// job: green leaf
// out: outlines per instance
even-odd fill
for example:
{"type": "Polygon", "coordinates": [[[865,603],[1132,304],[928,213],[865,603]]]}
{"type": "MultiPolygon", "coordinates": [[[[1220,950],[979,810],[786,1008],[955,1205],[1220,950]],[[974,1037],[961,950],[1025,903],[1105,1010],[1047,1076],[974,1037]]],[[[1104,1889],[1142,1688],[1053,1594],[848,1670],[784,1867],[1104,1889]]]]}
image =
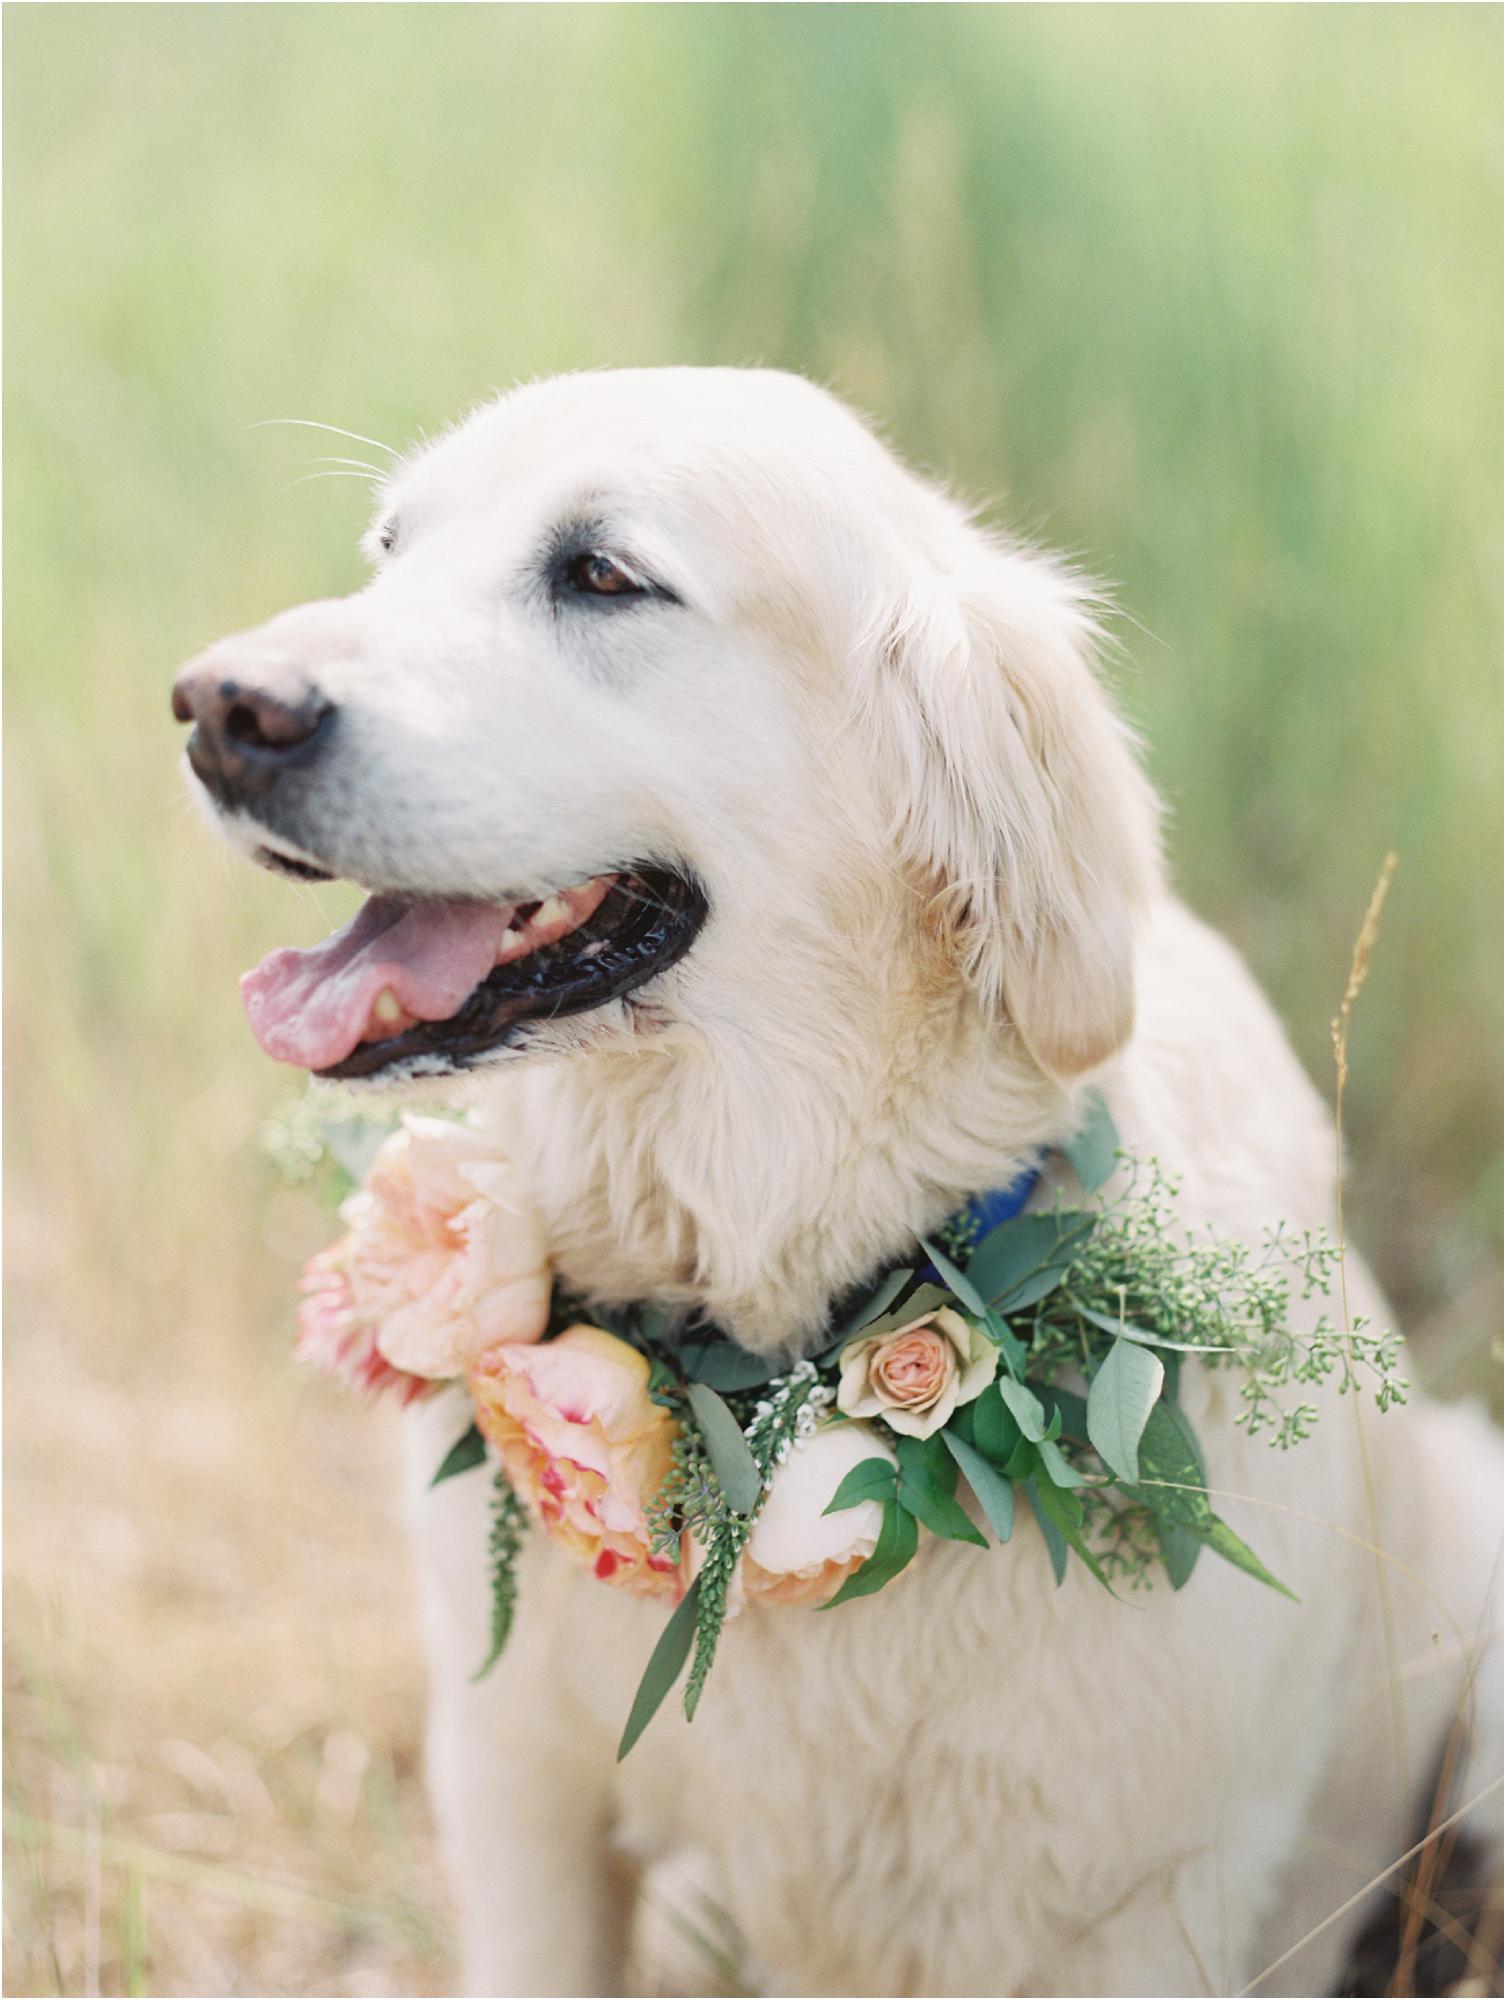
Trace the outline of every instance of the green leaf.
{"type": "Polygon", "coordinates": [[[518,1560],[528,1523],[527,1511],[502,1470],[495,1474],[492,1518],[488,1547],[491,1593],[491,1612],[489,1646],[485,1658],[470,1679],[477,1683],[487,1676],[503,1652],[509,1636],[518,1598],[518,1560]]]}
{"type": "Polygon", "coordinates": [[[1155,1354],[1124,1339],[1116,1339],[1092,1380],[1087,1399],[1088,1438],[1103,1461],[1120,1481],[1133,1484],[1140,1476],[1138,1446],[1151,1412],[1159,1397],[1165,1373],[1155,1354]]]}
{"type": "Polygon", "coordinates": [[[864,1460],[850,1470],[841,1482],[831,1500],[822,1511],[828,1515],[857,1506],[867,1501],[886,1502],[894,1497],[898,1475],[896,1465],[887,1458],[875,1456],[864,1460]]]}
{"type": "Polygon", "coordinates": [[[1036,1445],[1022,1436],[1003,1468],[1006,1477],[1015,1483],[1028,1478],[1039,1468],[1040,1462],[1036,1445]]]}
{"type": "Polygon", "coordinates": [[[969,1310],[981,1317],[987,1314],[988,1302],[980,1293],[975,1285],[946,1255],[936,1244],[926,1237],[919,1237],[919,1242],[926,1251],[938,1273],[951,1291],[969,1310]]]}
{"type": "Polygon", "coordinates": [[[983,1237],[968,1260],[968,1278],[980,1294],[1002,1308],[1015,1309],[1015,1296],[1031,1281],[1053,1272],[1044,1289],[1052,1289],[1096,1227],[1096,1217],[1083,1211],[1061,1211],[1018,1216],[997,1226],[983,1237]]]}
{"type": "MultiPolygon", "coordinates": [[[[1296,1602],[1295,1595],[1275,1578],[1243,1540],[1214,1513],[1206,1491],[1202,1457],[1194,1432],[1180,1407],[1162,1400],[1155,1405],[1140,1445],[1140,1484],[1126,1490],[1158,1515],[1158,1529],[1167,1525],[1195,1537],[1229,1562],[1296,1602]]],[[[1178,1551],[1178,1566],[1185,1562],[1181,1581],[1191,1572],[1191,1560],[1185,1560],[1185,1546],[1173,1532],[1172,1545],[1178,1551]]],[[[1170,1576],[1176,1581],[1165,1537],[1161,1545],[1170,1576]]]]}
{"type": "Polygon", "coordinates": [[[949,1428],[940,1433],[948,1449],[978,1500],[1000,1544],[1009,1542],[1014,1527],[1014,1493],[1012,1484],[972,1445],[949,1428]]]}
{"type": "Polygon", "coordinates": [[[1080,1487],[1086,1483],[1083,1477],[1069,1462],[1054,1441],[1047,1439],[1039,1442],[1035,1447],[1051,1481],[1057,1488],[1068,1489],[1080,1487]]]}
{"type": "Polygon", "coordinates": [[[969,1407],[973,1413],[973,1440],[978,1450],[987,1458],[999,1465],[1006,1463],[1020,1442],[1021,1434],[1020,1427],[1002,1395],[998,1382],[983,1391],[969,1407]]]}
{"type": "Polygon", "coordinates": [[[1047,1436],[1047,1420],[1042,1404],[1031,1389],[1007,1376],[1001,1376],[997,1384],[1000,1395],[1018,1425],[1023,1437],[1036,1444],[1047,1436]]]}
{"type": "Polygon", "coordinates": [[[924,1441],[902,1436],[898,1440],[899,1475],[897,1493],[899,1504],[913,1514],[931,1533],[941,1538],[962,1541],[985,1547],[987,1542],[954,1497],[958,1469],[939,1433],[924,1441]]]}
{"type": "Polygon", "coordinates": [[[662,1345],[668,1342],[673,1323],[670,1312],[661,1304],[649,1302],[638,1306],[634,1314],[636,1330],[641,1340],[662,1345]]]}
{"type": "Polygon", "coordinates": [[[730,1341],[718,1341],[699,1346],[688,1343],[679,1348],[678,1358],[683,1376],[688,1383],[701,1383],[718,1392],[734,1392],[763,1386],[787,1368],[787,1361],[754,1354],[730,1341]]]}
{"type": "Polygon", "coordinates": [[[887,1310],[915,1275],[912,1268],[904,1267],[888,1273],[855,1310],[847,1315],[834,1331],[824,1352],[830,1354],[844,1345],[887,1310]]]}
{"type": "Polygon", "coordinates": [[[1069,1267],[1065,1265],[1053,1265],[1042,1268],[1002,1295],[995,1302],[996,1311],[1012,1315],[1019,1314],[1038,1303],[1061,1285],[1067,1277],[1069,1267]]]}
{"type": "MultiPolygon", "coordinates": [[[[1037,1504],[1037,1519],[1043,1512],[1051,1518],[1060,1534],[1111,1596],[1116,1596],[1100,1563],[1080,1533],[1081,1507],[1073,1493],[1032,1479],[1030,1489],[1037,1504]]],[[[1062,1574],[1058,1570],[1058,1583],[1062,1574]]]]}
{"type": "Polygon", "coordinates": [[[1223,1558],[1275,1590],[1295,1603],[1300,1602],[1296,1595],[1270,1572],[1248,1546],[1221,1518],[1214,1516],[1208,1528],[1196,1528],[1191,1531],[1223,1558]]]}
{"type": "Polygon", "coordinates": [[[1116,1316],[1103,1313],[1074,1299],[1073,1310],[1093,1324],[1117,1337],[1122,1337],[1138,1343],[1181,1353],[1224,1353],[1229,1352],[1227,1344],[1180,1342],[1135,1326],[1116,1316]]]}
{"type": "Polygon", "coordinates": [[[1071,1164],[1086,1194],[1092,1194],[1107,1181],[1114,1169],[1119,1141],[1114,1122],[1101,1095],[1095,1091],[1089,1097],[1087,1118],[1075,1136],[1057,1148],[1071,1164]]]}
{"type": "Polygon", "coordinates": [[[472,1423],[449,1450],[429,1483],[432,1488],[484,1462],[486,1450],[484,1437],[476,1424],[472,1423]]]}
{"type": "Polygon", "coordinates": [[[1038,1392],[1044,1406],[1057,1421],[1057,1427],[1047,1433],[1054,1437],[1063,1433],[1084,1442],[1088,1441],[1085,1399],[1073,1392],[1053,1386],[1041,1388],[1038,1392]]]}
{"type": "Polygon", "coordinates": [[[851,1338],[868,1338],[889,1332],[950,1303],[950,1295],[940,1286],[927,1284],[920,1286],[896,1306],[863,1326],[851,1338]]]}
{"type": "Polygon", "coordinates": [[[395,1128],[389,1120],[378,1121],[356,1116],[324,1121],[319,1128],[322,1141],[329,1154],[354,1183],[362,1182],[371,1168],[377,1153],[395,1128]]]}
{"type": "Polygon", "coordinates": [[[717,1392],[702,1382],[689,1385],[688,1400],[728,1507],[745,1516],[755,1510],[762,1491],[762,1476],[736,1418],[717,1392]]]}
{"type": "Polygon", "coordinates": [[[1205,1488],[1205,1477],[1200,1450],[1185,1416],[1177,1406],[1162,1400],[1152,1408],[1139,1444],[1139,1480],[1128,1489],[1135,1498],[1166,1519],[1195,1530],[1210,1524],[1214,1515],[1205,1488]]]}
{"type": "Polygon", "coordinates": [[[622,1761],[634,1746],[673,1687],[685,1665],[695,1636],[697,1612],[701,1585],[698,1577],[692,1584],[666,1625],[650,1657],[637,1691],[617,1752],[617,1762],[622,1761]]]}
{"type": "Polygon", "coordinates": [[[879,1590],[904,1568],[913,1557],[918,1546],[918,1527],[914,1516],[893,1500],[885,1504],[883,1525],[873,1553],[844,1583],[839,1591],[820,1610],[828,1611],[841,1603],[879,1590]]]}
{"type": "Polygon", "coordinates": [[[1155,1529],[1165,1569],[1174,1590],[1180,1590],[1190,1578],[1203,1546],[1201,1539],[1190,1529],[1159,1515],[1155,1519],[1155,1529]]]}
{"type": "Polygon", "coordinates": [[[1068,1557],[1068,1544],[1058,1525],[1043,1507],[1035,1478],[1025,1480],[1025,1492],[1046,1543],[1057,1586],[1064,1580],[1068,1557]]]}

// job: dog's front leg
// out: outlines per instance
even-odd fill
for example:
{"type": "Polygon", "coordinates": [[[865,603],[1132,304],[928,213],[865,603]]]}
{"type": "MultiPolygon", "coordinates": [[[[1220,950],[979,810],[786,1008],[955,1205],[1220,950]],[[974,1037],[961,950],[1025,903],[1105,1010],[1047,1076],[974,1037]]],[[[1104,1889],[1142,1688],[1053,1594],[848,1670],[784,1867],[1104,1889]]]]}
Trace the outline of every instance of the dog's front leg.
{"type": "Polygon", "coordinates": [[[431,1681],[428,1756],[429,1785],[460,1918],[464,1990],[472,1995],[620,1995],[631,1901],[629,1878],[609,1846],[613,1747],[582,1705],[571,1699],[561,1653],[566,1602],[575,1578],[544,1548],[524,1556],[518,1620],[502,1658],[485,1680],[472,1679],[485,1653],[489,1620],[487,1542],[490,1482],[479,1469],[429,1492],[427,1482],[446,1445],[465,1427],[465,1405],[445,1397],[410,1418],[409,1508],[418,1558],[431,1681]]]}

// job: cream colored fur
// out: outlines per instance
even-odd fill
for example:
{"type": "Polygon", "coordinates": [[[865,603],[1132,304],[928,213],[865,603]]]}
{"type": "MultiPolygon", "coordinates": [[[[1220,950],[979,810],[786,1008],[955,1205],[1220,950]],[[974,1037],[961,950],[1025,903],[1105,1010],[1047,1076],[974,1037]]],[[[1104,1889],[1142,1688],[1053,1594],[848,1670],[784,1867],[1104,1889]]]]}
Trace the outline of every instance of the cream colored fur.
{"type": "MultiPolygon", "coordinates": [[[[693,1300],[760,1349],[811,1337],[831,1300],[978,1188],[1005,1182],[1034,1149],[1072,1133],[1089,1083],[1104,1090],[1125,1143],[1181,1176],[1186,1219],[1258,1239],[1270,1222],[1332,1223],[1332,1124],[1240,960],[1166,892],[1152,795],[1096,677],[1090,600],[1061,565],[983,532],[818,389],[764,372],[670,370],[557,378],[490,405],[395,475],[396,556],[358,598],[289,614],[266,631],[312,659],[352,719],[346,770],[299,839],[327,864],[386,887],[546,891],[636,852],[679,857],[707,884],[713,916],[683,965],[630,1002],[544,1036],[532,1061],[491,1071],[478,1092],[543,1208],[560,1275],[597,1296],[693,1300]],[[554,629],[508,597],[508,578],[563,506],[588,505],[661,568],[685,605],[554,629]]],[[[665,1710],[623,1767],[612,1751],[663,1613],[577,1574],[540,1540],[527,1560],[519,1628],[493,1677],[471,1684],[485,1630],[486,1482],[425,1483],[466,1416],[447,1396],[411,1419],[412,1513],[433,1671],[432,1788],[460,1902],[468,1991],[498,1995],[620,1992],[631,1912],[622,1860],[692,1872],[739,1925],[769,1991],[834,1994],[1234,1993],[1405,1846],[1478,1634],[1492,1632],[1500,1455],[1484,1420],[1420,1403],[1386,1417],[1329,1399],[1313,1441],[1286,1458],[1242,1439],[1227,1378],[1192,1368],[1183,1379],[1222,1511],[1302,1598],[1296,1607],[1207,1556],[1189,1587],[1114,1603],[1078,1568],[1058,1591],[1031,1520],[1003,1553],[932,1542],[884,1594],[827,1612],[749,1609],[732,1624],[695,1726],[665,1710]],[[1404,1713],[1393,1730],[1388,1660],[1404,1713]]],[[[1261,1990],[1324,1991],[1354,1921],[1335,1924],[1261,1990]]],[[[1489,1677],[1466,1787],[1493,1776],[1497,1687],[1489,1677]]],[[[1385,1318],[1368,1278],[1351,1260],[1353,1306],[1385,1318]]],[[[1348,941],[1313,939],[1339,985],[1348,941]]]]}

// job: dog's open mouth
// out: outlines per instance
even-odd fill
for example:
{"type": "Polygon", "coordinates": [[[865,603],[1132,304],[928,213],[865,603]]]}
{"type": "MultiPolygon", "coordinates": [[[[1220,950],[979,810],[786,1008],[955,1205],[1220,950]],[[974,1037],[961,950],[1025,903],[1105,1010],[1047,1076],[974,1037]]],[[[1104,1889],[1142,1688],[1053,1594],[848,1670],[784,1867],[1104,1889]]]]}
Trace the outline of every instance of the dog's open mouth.
{"type": "Polygon", "coordinates": [[[371,1079],[386,1074],[439,1074],[464,1068],[514,1040],[526,1023],[585,1012],[626,995],[675,963],[690,946],[707,913],[704,895],[691,879],[664,868],[646,866],[600,877],[534,902],[503,904],[374,894],[344,928],[310,950],[276,950],[242,980],[242,994],[253,1031],[267,1054],[331,1079],[371,1079]]]}

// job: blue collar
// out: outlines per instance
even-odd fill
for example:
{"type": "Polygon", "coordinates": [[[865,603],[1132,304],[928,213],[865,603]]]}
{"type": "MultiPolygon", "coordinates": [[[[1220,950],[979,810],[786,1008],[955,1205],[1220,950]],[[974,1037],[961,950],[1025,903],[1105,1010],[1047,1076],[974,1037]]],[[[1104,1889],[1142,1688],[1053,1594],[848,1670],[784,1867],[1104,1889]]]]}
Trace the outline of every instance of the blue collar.
{"type": "Polygon", "coordinates": [[[1019,1215],[1027,1205],[1040,1182],[1041,1168],[1038,1162],[1026,1167],[1012,1182],[1001,1188],[974,1194],[951,1219],[951,1224],[963,1226],[975,1242],[991,1229],[1019,1215]]]}
{"type": "MultiPolygon", "coordinates": [[[[935,1235],[952,1252],[967,1251],[995,1227],[1016,1217],[1024,1210],[1039,1184],[1045,1149],[1015,1179],[1003,1187],[974,1194],[943,1223],[935,1235]]],[[[933,1264],[928,1261],[918,1269],[920,1277],[934,1282],[939,1281],[939,1274],[933,1264]]]]}

